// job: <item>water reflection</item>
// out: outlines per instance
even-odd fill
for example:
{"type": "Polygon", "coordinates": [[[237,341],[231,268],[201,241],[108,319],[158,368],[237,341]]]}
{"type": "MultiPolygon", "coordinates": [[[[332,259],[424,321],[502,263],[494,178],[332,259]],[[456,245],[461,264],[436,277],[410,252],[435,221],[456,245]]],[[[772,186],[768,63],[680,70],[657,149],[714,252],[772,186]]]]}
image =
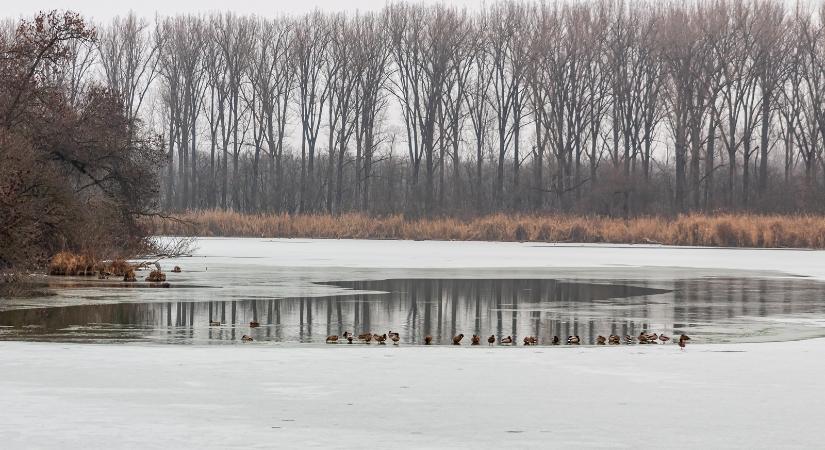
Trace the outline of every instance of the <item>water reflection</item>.
{"type": "Polygon", "coordinates": [[[539,279],[405,279],[332,283],[356,291],[374,291],[339,296],[262,300],[106,304],[0,311],[0,339],[108,341],[151,341],[173,343],[237,343],[245,333],[260,341],[295,343],[322,343],[330,334],[399,331],[405,344],[423,344],[424,336],[431,335],[434,343],[449,344],[455,334],[521,338],[528,335],[537,336],[540,343],[549,343],[554,336],[579,335],[585,344],[594,344],[598,335],[636,335],[645,330],[675,334],[683,331],[707,342],[750,341],[785,339],[825,334],[825,329],[807,324],[805,318],[821,318],[825,310],[825,284],[803,279],[728,279],[706,278],[651,284],[645,281],[591,282],[539,279]],[[259,328],[249,328],[249,321],[261,322],[259,328]],[[210,321],[220,321],[222,326],[210,326],[210,321]]]}

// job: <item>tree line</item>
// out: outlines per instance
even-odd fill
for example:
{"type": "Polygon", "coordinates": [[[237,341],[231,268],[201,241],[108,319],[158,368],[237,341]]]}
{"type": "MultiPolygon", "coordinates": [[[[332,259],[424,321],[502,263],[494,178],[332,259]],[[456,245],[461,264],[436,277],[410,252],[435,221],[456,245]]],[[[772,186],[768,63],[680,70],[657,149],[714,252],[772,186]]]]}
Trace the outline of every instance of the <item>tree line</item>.
{"type": "Polygon", "coordinates": [[[474,10],[406,3],[390,4],[380,11],[354,14],[314,12],[305,15],[268,18],[222,13],[143,19],[132,14],[98,26],[98,39],[73,45],[68,81],[71,95],[82,96],[90,84],[101,83],[121,97],[126,119],[142,121],[161,138],[166,163],[160,178],[163,208],[173,210],[216,208],[248,212],[408,214],[414,216],[471,215],[501,211],[590,213],[627,216],[695,211],[820,212],[825,208],[825,7],[766,0],[570,2],[496,2],[474,10]]]}

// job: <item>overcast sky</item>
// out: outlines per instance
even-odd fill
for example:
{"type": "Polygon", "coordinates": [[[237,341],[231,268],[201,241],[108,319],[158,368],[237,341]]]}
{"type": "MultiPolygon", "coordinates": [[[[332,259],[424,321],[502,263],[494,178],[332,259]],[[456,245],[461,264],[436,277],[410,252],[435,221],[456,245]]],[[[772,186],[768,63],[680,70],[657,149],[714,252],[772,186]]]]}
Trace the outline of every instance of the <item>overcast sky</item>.
{"type": "MultiPolygon", "coordinates": [[[[118,15],[123,15],[131,9],[141,16],[150,17],[157,13],[164,15],[172,15],[178,13],[190,13],[231,10],[240,13],[273,16],[283,13],[301,13],[317,8],[328,11],[354,10],[372,10],[379,9],[386,4],[386,0],[125,0],[38,0],[30,1],[0,0],[4,4],[0,10],[0,14],[6,17],[18,18],[22,16],[31,16],[40,10],[63,9],[70,9],[97,20],[105,20],[118,15]]],[[[443,3],[476,7],[482,4],[482,0],[451,0],[443,3]]],[[[424,0],[423,3],[439,3],[439,0],[424,0]]]]}

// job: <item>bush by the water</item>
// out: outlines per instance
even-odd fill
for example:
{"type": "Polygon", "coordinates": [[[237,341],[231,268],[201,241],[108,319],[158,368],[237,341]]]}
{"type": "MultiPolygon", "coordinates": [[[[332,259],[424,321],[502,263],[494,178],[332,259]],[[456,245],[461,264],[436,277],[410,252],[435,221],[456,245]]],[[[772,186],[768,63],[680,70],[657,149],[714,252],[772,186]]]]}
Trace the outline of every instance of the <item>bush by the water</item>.
{"type": "Polygon", "coordinates": [[[146,280],[146,281],[151,282],[165,282],[166,280],[166,276],[162,271],[158,270],[152,270],[146,280]]]}
{"type": "Polygon", "coordinates": [[[22,20],[16,28],[6,27],[0,34],[0,186],[0,270],[33,270],[48,266],[49,272],[63,275],[94,274],[95,254],[105,258],[134,255],[146,251],[152,245],[144,228],[137,219],[157,211],[159,171],[164,159],[159,137],[144,132],[139,123],[126,115],[124,100],[120,93],[92,83],[74,91],[67,82],[68,72],[77,69],[74,51],[96,43],[96,31],[74,12],[39,13],[33,20],[22,20]]]}
{"type": "Polygon", "coordinates": [[[63,251],[56,254],[51,260],[48,267],[48,271],[49,275],[64,276],[89,276],[94,275],[98,272],[96,268],[97,263],[94,259],[87,255],[81,255],[66,251],[63,251]]]}

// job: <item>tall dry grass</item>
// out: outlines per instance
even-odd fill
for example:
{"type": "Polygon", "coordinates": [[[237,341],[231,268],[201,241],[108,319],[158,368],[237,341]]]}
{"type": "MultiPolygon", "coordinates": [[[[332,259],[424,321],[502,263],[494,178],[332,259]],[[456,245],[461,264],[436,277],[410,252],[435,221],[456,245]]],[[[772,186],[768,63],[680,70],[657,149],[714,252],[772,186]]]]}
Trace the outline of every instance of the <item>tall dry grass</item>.
{"type": "Polygon", "coordinates": [[[87,276],[94,275],[96,271],[95,267],[97,263],[91,256],[62,251],[53,256],[49,263],[48,270],[49,275],[72,276],[87,276]]]}
{"type": "Polygon", "coordinates": [[[62,276],[90,276],[103,273],[118,276],[124,276],[135,268],[132,265],[123,259],[118,259],[107,261],[101,261],[88,253],[77,253],[66,251],[61,251],[56,254],[50,259],[47,272],[49,275],[62,276]]]}
{"type": "Polygon", "coordinates": [[[184,212],[176,217],[181,221],[154,218],[149,222],[156,235],[174,235],[303,238],[403,239],[412,240],[467,240],[599,243],[657,243],[672,245],[778,248],[784,247],[805,248],[825,248],[825,216],[729,214],[710,215],[696,214],[682,215],[675,218],[657,217],[644,217],[629,219],[583,216],[557,215],[512,215],[498,214],[470,219],[442,218],[409,220],[401,216],[373,217],[361,214],[325,215],[251,214],[215,210],[184,212]]]}

